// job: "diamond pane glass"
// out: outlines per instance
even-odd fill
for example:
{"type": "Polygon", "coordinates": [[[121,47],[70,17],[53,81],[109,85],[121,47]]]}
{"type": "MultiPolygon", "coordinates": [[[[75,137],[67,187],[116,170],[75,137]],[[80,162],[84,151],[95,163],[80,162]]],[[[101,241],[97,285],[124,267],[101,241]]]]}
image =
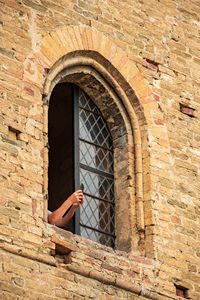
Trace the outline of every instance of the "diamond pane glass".
{"type": "Polygon", "coordinates": [[[82,236],[91,240],[95,242],[100,243],[109,247],[115,248],[115,238],[112,236],[107,235],[102,233],[100,233],[94,230],[81,226],[80,229],[81,236],[82,236]]]}
{"type": "Polygon", "coordinates": [[[80,210],[80,220],[81,224],[87,225],[87,226],[106,233],[110,233],[114,235],[114,209],[113,204],[97,199],[94,198],[87,195],[85,195],[85,200],[80,210]]]}
{"type": "Polygon", "coordinates": [[[96,105],[93,102],[84,92],[80,91],[79,96],[79,106],[88,110],[97,114],[100,114],[100,112],[96,105]]]}
{"type": "Polygon", "coordinates": [[[114,247],[115,234],[114,217],[114,190],[113,167],[113,151],[112,140],[109,129],[98,108],[92,101],[83,91],[79,90],[79,131],[80,163],[80,182],[84,187],[85,200],[80,210],[80,225],[81,235],[94,241],[109,246],[114,247]]]}
{"type": "Polygon", "coordinates": [[[84,109],[80,109],[79,114],[79,126],[80,138],[90,142],[92,142],[100,146],[110,149],[112,149],[112,141],[109,130],[107,127],[107,125],[103,119],[101,115],[97,116],[91,112],[85,111],[84,109]]]}
{"type": "Polygon", "coordinates": [[[86,170],[81,168],[80,171],[80,182],[83,183],[84,187],[84,192],[88,194],[92,195],[96,197],[100,197],[102,199],[108,200],[112,202],[114,202],[114,183],[113,179],[110,179],[106,177],[104,177],[100,175],[86,170]]]}
{"type": "Polygon", "coordinates": [[[113,174],[113,153],[102,148],[100,148],[92,144],[90,144],[86,142],[80,141],[80,163],[90,166],[90,167],[98,169],[110,174],[113,174]]]}

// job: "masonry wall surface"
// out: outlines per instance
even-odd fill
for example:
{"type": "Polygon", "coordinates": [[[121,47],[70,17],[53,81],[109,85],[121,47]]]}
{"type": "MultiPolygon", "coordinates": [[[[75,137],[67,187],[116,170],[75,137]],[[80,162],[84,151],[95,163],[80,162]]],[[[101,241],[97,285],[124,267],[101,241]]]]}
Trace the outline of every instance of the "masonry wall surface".
{"type": "MultiPolygon", "coordinates": [[[[0,298],[13,300],[42,299],[52,300],[61,299],[179,299],[176,295],[176,286],[185,289],[185,297],[192,299],[200,299],[200,212],[199,192],[200,132],[199,128],[200,82],[200,4],[198,0],[172,1],[158,0],[84,0],[40,0],[30,1],[0,0],[0,200],[0,298]],[[60,58],[70,53],[71,48],[71,52],[81,50],[98,52],[121,74],[120,81],[127,96],[134,93],[135,97],[130,103],[134,111],[132,124],[138,124],[139,132],[135,129],[134,141],[138,141],[130,152],[135,158],[141,145],[141,157],[137,158],[137,165],[133,167],[137,185],[129,188],[131,217],[135,220],[131,245],[127,251],[113,250],[52,226],[46,222],[46,218],[47,142],[46,120],[47,106],[44,102],[45,92],[44,87],[49,73],[56,71],[55,65],[60,58]]],[[[121,195],[123,205],[127,199],[121,195]]]]}

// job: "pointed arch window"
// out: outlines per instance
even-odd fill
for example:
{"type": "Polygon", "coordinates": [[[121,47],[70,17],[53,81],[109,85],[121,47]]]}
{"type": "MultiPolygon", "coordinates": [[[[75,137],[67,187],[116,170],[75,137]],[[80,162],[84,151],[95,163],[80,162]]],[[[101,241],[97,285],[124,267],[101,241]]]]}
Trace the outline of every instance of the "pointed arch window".
{"type": "Polygon", "coordinates": [[[49,208],[56,209],[73,190],[83,189],[85,200],[81,208],[76,211],[75,218],[68,229],[90,240],[115,248],[115,226],[114,221],[115,217],[114,184],[113,157],[113,149],[112,138],[108,127],[100,111],[87,94],[82,91],[79,87],[68,83],[63,83],[56,86],[52,94],[49,111],[49,142],[50,146],[49,157],[49,208]],[[60,122],[60,134],[55,128],[54,122],[60,122]],[[57,191],[60,189],[63,190],[58,200],[57,191]],[[56,116],[55,108],[62,113],[56,116]],[[58,171],[61,169],[67,169],[65,173],[58,171]],[[58,177],[53,181],[55,172],[58,177]],[[68,186],[63,189],[64,181],[68,186]],[[68,179],[70,172],[72,179],[68,179]],[[71,160],[74,164],[69,164],[71,160]],[[60,103],[63,108],[59,107],[60,103]]]}

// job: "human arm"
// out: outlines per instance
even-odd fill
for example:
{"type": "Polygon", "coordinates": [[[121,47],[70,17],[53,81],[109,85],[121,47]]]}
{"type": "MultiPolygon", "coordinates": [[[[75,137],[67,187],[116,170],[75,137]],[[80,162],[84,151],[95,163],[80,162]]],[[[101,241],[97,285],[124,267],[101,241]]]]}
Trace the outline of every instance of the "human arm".
{"type": "Polygon", "coordinates": [[[76,207],[72,205],[68,213],[63,217],[62,217],[55,222],[55,225],[59,227],[65,227],[69,222],[73,216],[77,207],[76,207]]]}
{"type": "Polygon", "coordinates": [[[48,217],[48,221],[49,223],[54,225],[54,224],[61,227],[65,226],[73,216],[75,211],[77,207],[81,206],[83,204],[84,198],[82,190],[76,190],[71,196],[67,198],[63,204],[56,210],[49,215],[48,217]],[[72,207],[71,208],[68,213],[64,216],[64,215],[66,212],[70,207],[72,207]],[[63,224],[64,222],[64,226],[63,224]]]}

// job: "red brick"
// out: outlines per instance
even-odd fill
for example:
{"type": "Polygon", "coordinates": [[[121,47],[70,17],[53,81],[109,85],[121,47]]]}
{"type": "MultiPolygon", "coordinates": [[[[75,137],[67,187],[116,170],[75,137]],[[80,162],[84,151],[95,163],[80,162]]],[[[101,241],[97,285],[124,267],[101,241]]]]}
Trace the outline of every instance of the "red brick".
{"type": "Polygon", "coordinates": [[[181,224],[181,220],[180,217],[176,216],[172,216],[171,219],[173,223],[181,224]]]}
{"type": "Polygon", "coordinates": [[[35,73],[34,70],[31,70],[31,64],[29,61],[26,68],[26,71],[30,73],[32,75],[35,73]]]}
{"type": "Polygon", "coordinates": [[[159,120],[154,120],[154,123],[157,125],[164,125],[164,122],[163,121],[158,119],[159,120]]]}
{"type": "Polygon", "coordinates": [[[24,92],[25,90],[29,95],[34,96],[34,91],[30,88],[25,86],[24,88],[24,92]]]}
{"type": "Polygon", "coordinates": [[[33,199],[32,202],[32,215],[34,216],[36,212],[37,207],[37,203],[35,199],[33,199]]]}
{"type": "Polygon", "coordinates": [[[106,269],[113,272],[117,273],[122,274],[122,270],[120,268],[111,266],[112,265],[104,264],[104,263],[101,265],[103,269],[106,269]]]}
{"type": "Polygon", "coordinates": [[[153,93],[153,97],[155,101],[160,101],[160,97],[156,94],[153,93]]]}
{"type": "Polygon", "coordinates": [[[22,11],[28,14],[30,11],[30,10],[21,5],[19,5],[15,2],[8,0],[6,0],[6,5],[8,5],[8,6],[20,11],[22,11]]]}

